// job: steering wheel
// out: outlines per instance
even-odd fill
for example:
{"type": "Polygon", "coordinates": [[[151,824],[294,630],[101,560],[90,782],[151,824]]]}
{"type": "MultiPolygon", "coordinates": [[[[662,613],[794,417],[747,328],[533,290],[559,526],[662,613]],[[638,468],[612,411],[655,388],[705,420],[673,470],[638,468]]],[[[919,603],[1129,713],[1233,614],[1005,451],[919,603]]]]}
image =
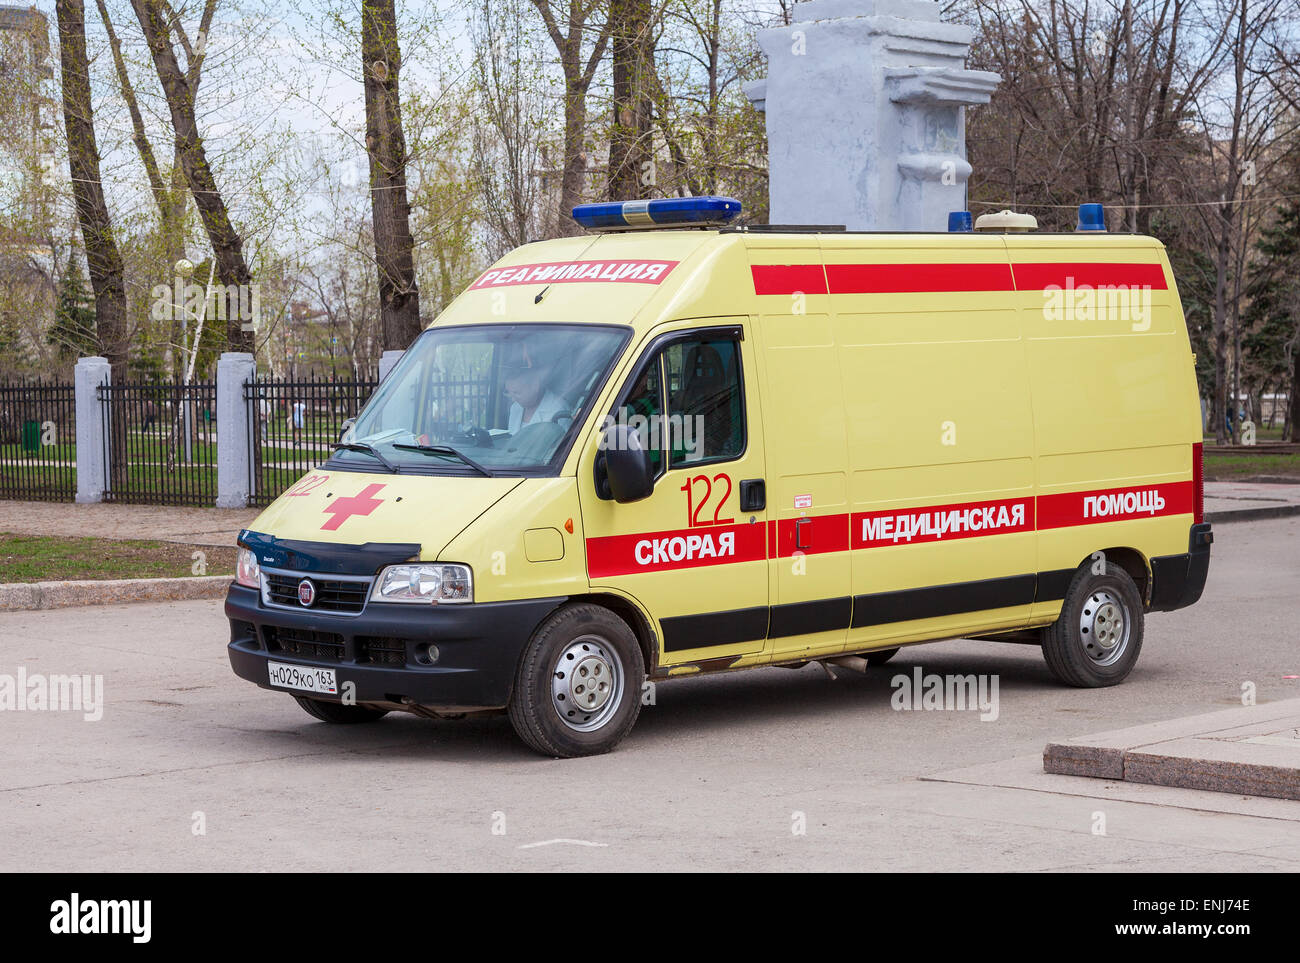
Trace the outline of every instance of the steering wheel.
{"type": "Polygon", "coordinates": [[[458,447],[485,448],[493,447],[493,442],[491,434],[483,428],[470,424],[459,425],[452,442],[458,447]]]}

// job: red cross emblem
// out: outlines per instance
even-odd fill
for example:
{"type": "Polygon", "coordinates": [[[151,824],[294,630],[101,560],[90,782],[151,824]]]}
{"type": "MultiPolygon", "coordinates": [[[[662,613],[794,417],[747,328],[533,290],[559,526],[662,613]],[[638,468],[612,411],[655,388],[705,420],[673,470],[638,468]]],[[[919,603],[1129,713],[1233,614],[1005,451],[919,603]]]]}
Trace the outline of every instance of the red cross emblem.
{"type": "Polygon", "coordinates": [[[322,512],[335,516],[320,527],[323,530],[336,530],[349,518],[354,515],[368,515],[384,501],[373,496],[386,485],[377,483],[368,485],[355,496],[337,498],[326,507],[322,512]]]}

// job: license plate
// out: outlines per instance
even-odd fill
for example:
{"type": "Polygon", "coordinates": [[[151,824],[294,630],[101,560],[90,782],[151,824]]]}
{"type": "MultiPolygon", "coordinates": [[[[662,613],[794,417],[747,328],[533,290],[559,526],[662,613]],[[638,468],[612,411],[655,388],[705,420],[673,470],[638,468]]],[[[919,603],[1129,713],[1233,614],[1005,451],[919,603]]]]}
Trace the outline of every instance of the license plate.
{"type": "Polygon", "coordinates": [[[338,695],[335,670],[315,667],[292,665],[274,662],[267,662],[270,685],[312,692],[338,695]]]}

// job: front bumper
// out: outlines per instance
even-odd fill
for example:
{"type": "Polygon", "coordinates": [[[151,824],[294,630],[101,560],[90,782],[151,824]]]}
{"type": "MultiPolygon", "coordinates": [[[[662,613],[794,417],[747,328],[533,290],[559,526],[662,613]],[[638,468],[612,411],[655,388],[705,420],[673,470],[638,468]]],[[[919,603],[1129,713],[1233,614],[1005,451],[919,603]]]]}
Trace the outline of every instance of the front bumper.
{"type": "Polygon", "coordinates": [[[403,603],[369,603],[359,616],[335,616],[263,606],[259,590],[232,583],[224,605],[231,632],[228,654],[234,672],[241,677],[269,689],[336,701],[340,698],[273,687],[269,682],[267,661],[335,669],[340,692],[351,682],[357,703],[413,704],[448,712],[505,707],[509,701],[520,655],[539,623],[565,600],[560,598],[434,606],[403,603]],[[429,644],[436,646],[439,658],[430,665],[422,653],[429,644]]]}
{"type": "Polygon", "coordinates": [[[1189,552],[1184,554],[1151,558],[1152,584],[1150,611],[1171,611],[1192,605],[1201,597],[1207,578],[1213,533],[1209,522],[1191,525],[1189,536],[1189,552]]]}

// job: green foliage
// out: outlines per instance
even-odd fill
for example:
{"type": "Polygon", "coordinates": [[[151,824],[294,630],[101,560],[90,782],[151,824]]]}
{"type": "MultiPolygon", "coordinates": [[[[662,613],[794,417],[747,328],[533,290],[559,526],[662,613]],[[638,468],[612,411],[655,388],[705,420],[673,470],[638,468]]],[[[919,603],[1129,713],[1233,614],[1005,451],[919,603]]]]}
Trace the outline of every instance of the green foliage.
{"type": "MultiPolygon", "coordinates": [[[[1287,359],[1300,331],[1300,199],[1290,198],[1278,205],[1275,221],[1263,230],[1255,246],[1259,257],[1250,270],[1248,290],[1251,300],[1243,318],[1246,331],[1242,340],[1244,359],[1252,374],[1276,385],[1288,381],[1292,371],[1287,359]]],[[[1300,166],[1298,157],[1288,167],[1300,166]]],[[[1283,182],[1295,183],[1293,179],[1284,177],[1283,182]]]]}
{"type": "Polygon", "coordinates": [[[59,283],[54,322],[47,335],[49,343],[57,348],[62,358],[69,359],[96,354],[98,346],[95,324],[95,312],[92,295],[82,277],[80,265],[74,261],[70,263],[59,283]]]}

